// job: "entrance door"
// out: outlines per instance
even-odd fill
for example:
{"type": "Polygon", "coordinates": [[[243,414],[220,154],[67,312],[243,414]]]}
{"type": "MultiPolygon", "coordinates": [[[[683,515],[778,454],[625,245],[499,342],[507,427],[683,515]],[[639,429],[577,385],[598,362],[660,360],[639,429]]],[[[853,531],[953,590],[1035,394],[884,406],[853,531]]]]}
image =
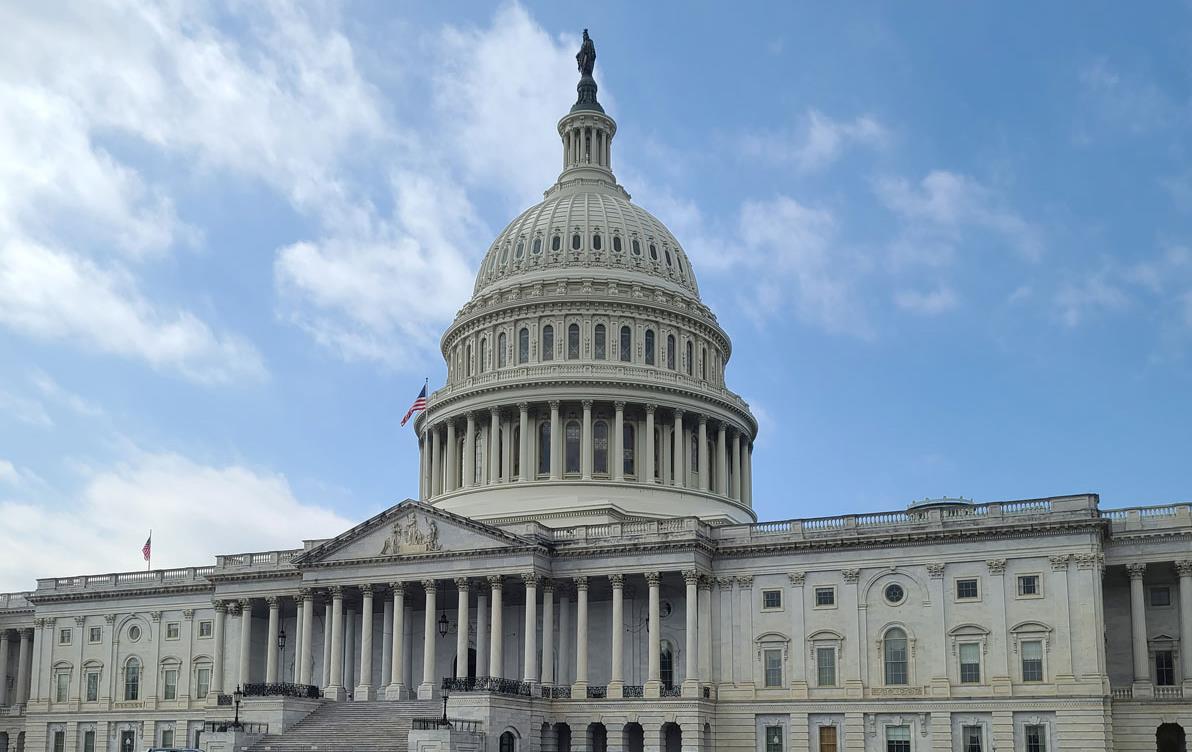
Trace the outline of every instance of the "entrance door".
{"type": "Polygon", "coordinates": [[[1184,729],[1177,723],[1166,723],[1159,726],[1156,733],[1157,752],[1187,752],[1186,739],[1184,729]]]}
{"type": "Polygon", "coordinates": [[[135,752],[135,732],[131,731],[122,731],[120,734],[120,752],[135,752]]]}

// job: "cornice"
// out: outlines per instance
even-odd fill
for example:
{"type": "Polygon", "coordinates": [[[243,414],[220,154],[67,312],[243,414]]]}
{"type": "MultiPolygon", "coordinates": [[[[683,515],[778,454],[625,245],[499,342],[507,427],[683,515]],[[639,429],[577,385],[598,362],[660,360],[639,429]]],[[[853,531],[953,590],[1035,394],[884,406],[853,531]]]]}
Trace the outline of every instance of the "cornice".
{"type": "Polygon", "coordinates": [[[70,592],[49,592],[42,594],[30,594],[29,599],[34,605],[92,600],[105,600],[115,598],[140,598],[156,596],[166,596],[197,593],[214,592],[213,584],[209,579],[205,582],[138,588],[121,588],[106,590],[82,590],[70,592]]]}

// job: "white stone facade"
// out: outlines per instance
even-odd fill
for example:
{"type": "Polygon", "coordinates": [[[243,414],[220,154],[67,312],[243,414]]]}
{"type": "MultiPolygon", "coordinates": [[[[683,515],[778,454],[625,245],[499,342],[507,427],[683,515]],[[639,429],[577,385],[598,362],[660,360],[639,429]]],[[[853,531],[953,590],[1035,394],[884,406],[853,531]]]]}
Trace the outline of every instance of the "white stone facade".
{"type": "MultiPolygon", "coordinates": [[[[917,752],[1182,749],[1168,737],[1192,725],[1192,514],[1189,505],[1102,512],[1093,494],[986,504],[944,500],[903,511],[757,523],[752,501],[754,416],[724,381],[732,343],[703,302],[687,255],[662,223],[632,203],[610,170],[616,125],[595,102],[595,82],[585,77],[577,106],[559,122],[565,167],[556,185],[499,236],[480,266],[475,293],[442,339],[449,379],[415,423],[420,452],[419,495],[351,528],[288,550],[218,556],[210,567],[40,579],[35,591],[0,596],[0,752],[129,752],[155,744],[193,745],[207,724],[231,719],[230,692],[246,689],[245,716],[277,733],[321,703],[437,698],[446,686],[451,716],[476,722],[486,750],[789,750],[917,752]],[[325,700],[272,696],[308,688],[325,700]]],[[[418,741],[428,749],[471,745],[473,737],[427,729],[418,741]]]]}

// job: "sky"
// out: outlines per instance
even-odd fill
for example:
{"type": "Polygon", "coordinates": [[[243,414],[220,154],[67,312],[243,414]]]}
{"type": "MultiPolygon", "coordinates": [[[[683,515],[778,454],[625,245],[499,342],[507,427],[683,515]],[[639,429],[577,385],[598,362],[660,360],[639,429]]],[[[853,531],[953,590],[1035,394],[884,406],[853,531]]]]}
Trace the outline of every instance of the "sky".
{"type": "Polygon", "coordinates": [[[600,100],[618,123],[612,166],[634,199],[669,225],[692,259],[703,296],[735,343],[726,379],[758,415],[753,504],[762,520],[899,509],[915,499],[950,495],[986,501],[1098,492],[1104,508],[1189,501],[1192,491],[1192,10],[1187,3],[1053,5],[1018,2],[948,4],[826,3],[302,3],[101,2],[0,4],[0,230],[0,590],[32,589],[36,578],[137,569],[151,529],[155,567],[207,565],[215,554],[287,548],[334,534],[417,492],[416,437],[397,424],[424,381],[443,383],[439,337],[470,294],[476,268],[493,237],[557,178],[560,154],[555,125],[575,98],[575,52],[585,26],[597,44],[600,100]]]}

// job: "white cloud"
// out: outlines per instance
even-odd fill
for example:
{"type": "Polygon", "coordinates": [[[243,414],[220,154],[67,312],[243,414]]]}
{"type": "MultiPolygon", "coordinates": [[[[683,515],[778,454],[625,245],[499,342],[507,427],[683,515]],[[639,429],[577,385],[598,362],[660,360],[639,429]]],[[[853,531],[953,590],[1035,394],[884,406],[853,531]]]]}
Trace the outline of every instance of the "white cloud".
{"type": "Polygon", "coordinates": [[[836,120],[813,108],[806,112],[801,126],[794,132],[752,134],[743,139],[746,154],[769,161],[790,164],[803,173],[821,170],[837,160],[848,147],[856,146],[877,149],[882,148],[889,142],[889,131],[872,115],[861,115],[851,120],[836,120]]]}
{"type": "Polygon", "coordinates": [[[1068,327],[1076,327],[1093,315],[1102,311],[1110,312],[1122,310],[1129,304],[1129,298],[1126,293],[1115,281],[1111,279],[1107,270],[1102,270],[1080,279],[1063,283],[1056,293],[1053,301],[1061,322],[1068,327]]]}
{"type": "Polygon", "coordinates": [[[57,404],[63,405],[71,411],[79,415],[87,417],[97,417],[103,415],[103,409],[79,395],[63,387],[45,372],[39,369],[34,369],[30,374],[30,380],[42,396],[57,404]]]}
{"type": "Polygon", "coordinates": [[[957,296],[951,288],[946,286],[942,286],[926,291],[905,289],[896,291],[893,299],[898,308],[908,312],[923,315],[938,315],[955,309],[959,303],[957,296]]]}
{"type": "Polygon", "coordinates": [[[297,500],[284,476],[239,465],[210,466],[177,454],[135,452],[126,462],[94,474],[86,482],[72,507],[54,507],[18,497],[0,501],[0,538],[6,541],[6,555],[0,558],[0,591],[32,588],[36,577],[134,570],[141,564],[140,549],[149,530],[153,529],[155,567],[199,566],[213,563],[214,554],[299,547],[303,538],[329,537],[345,530],[353,523],[330,510],[297,500]]]}
{"type": "Polygon", "coordinates": [[[1105,59],[1098,59],[1084,66],[1079,72],[1078,77],[1084,101],[1080,119],[1076,125],[1077,142],[1089,142],[1097,128],[1107,128],[1139,135],[1157,130],[1173,124],[1187,121],[1187,111],[1162,89],[1143,75],[1121,70],[1105,59]]]}
{"type": "Polygon", "coordinates": [[[50,428],[54,426],[54,422],[41,401],[2,390],[0,390],[0,414],[6,414],[21,423],[40,428],[50,428]]]}

